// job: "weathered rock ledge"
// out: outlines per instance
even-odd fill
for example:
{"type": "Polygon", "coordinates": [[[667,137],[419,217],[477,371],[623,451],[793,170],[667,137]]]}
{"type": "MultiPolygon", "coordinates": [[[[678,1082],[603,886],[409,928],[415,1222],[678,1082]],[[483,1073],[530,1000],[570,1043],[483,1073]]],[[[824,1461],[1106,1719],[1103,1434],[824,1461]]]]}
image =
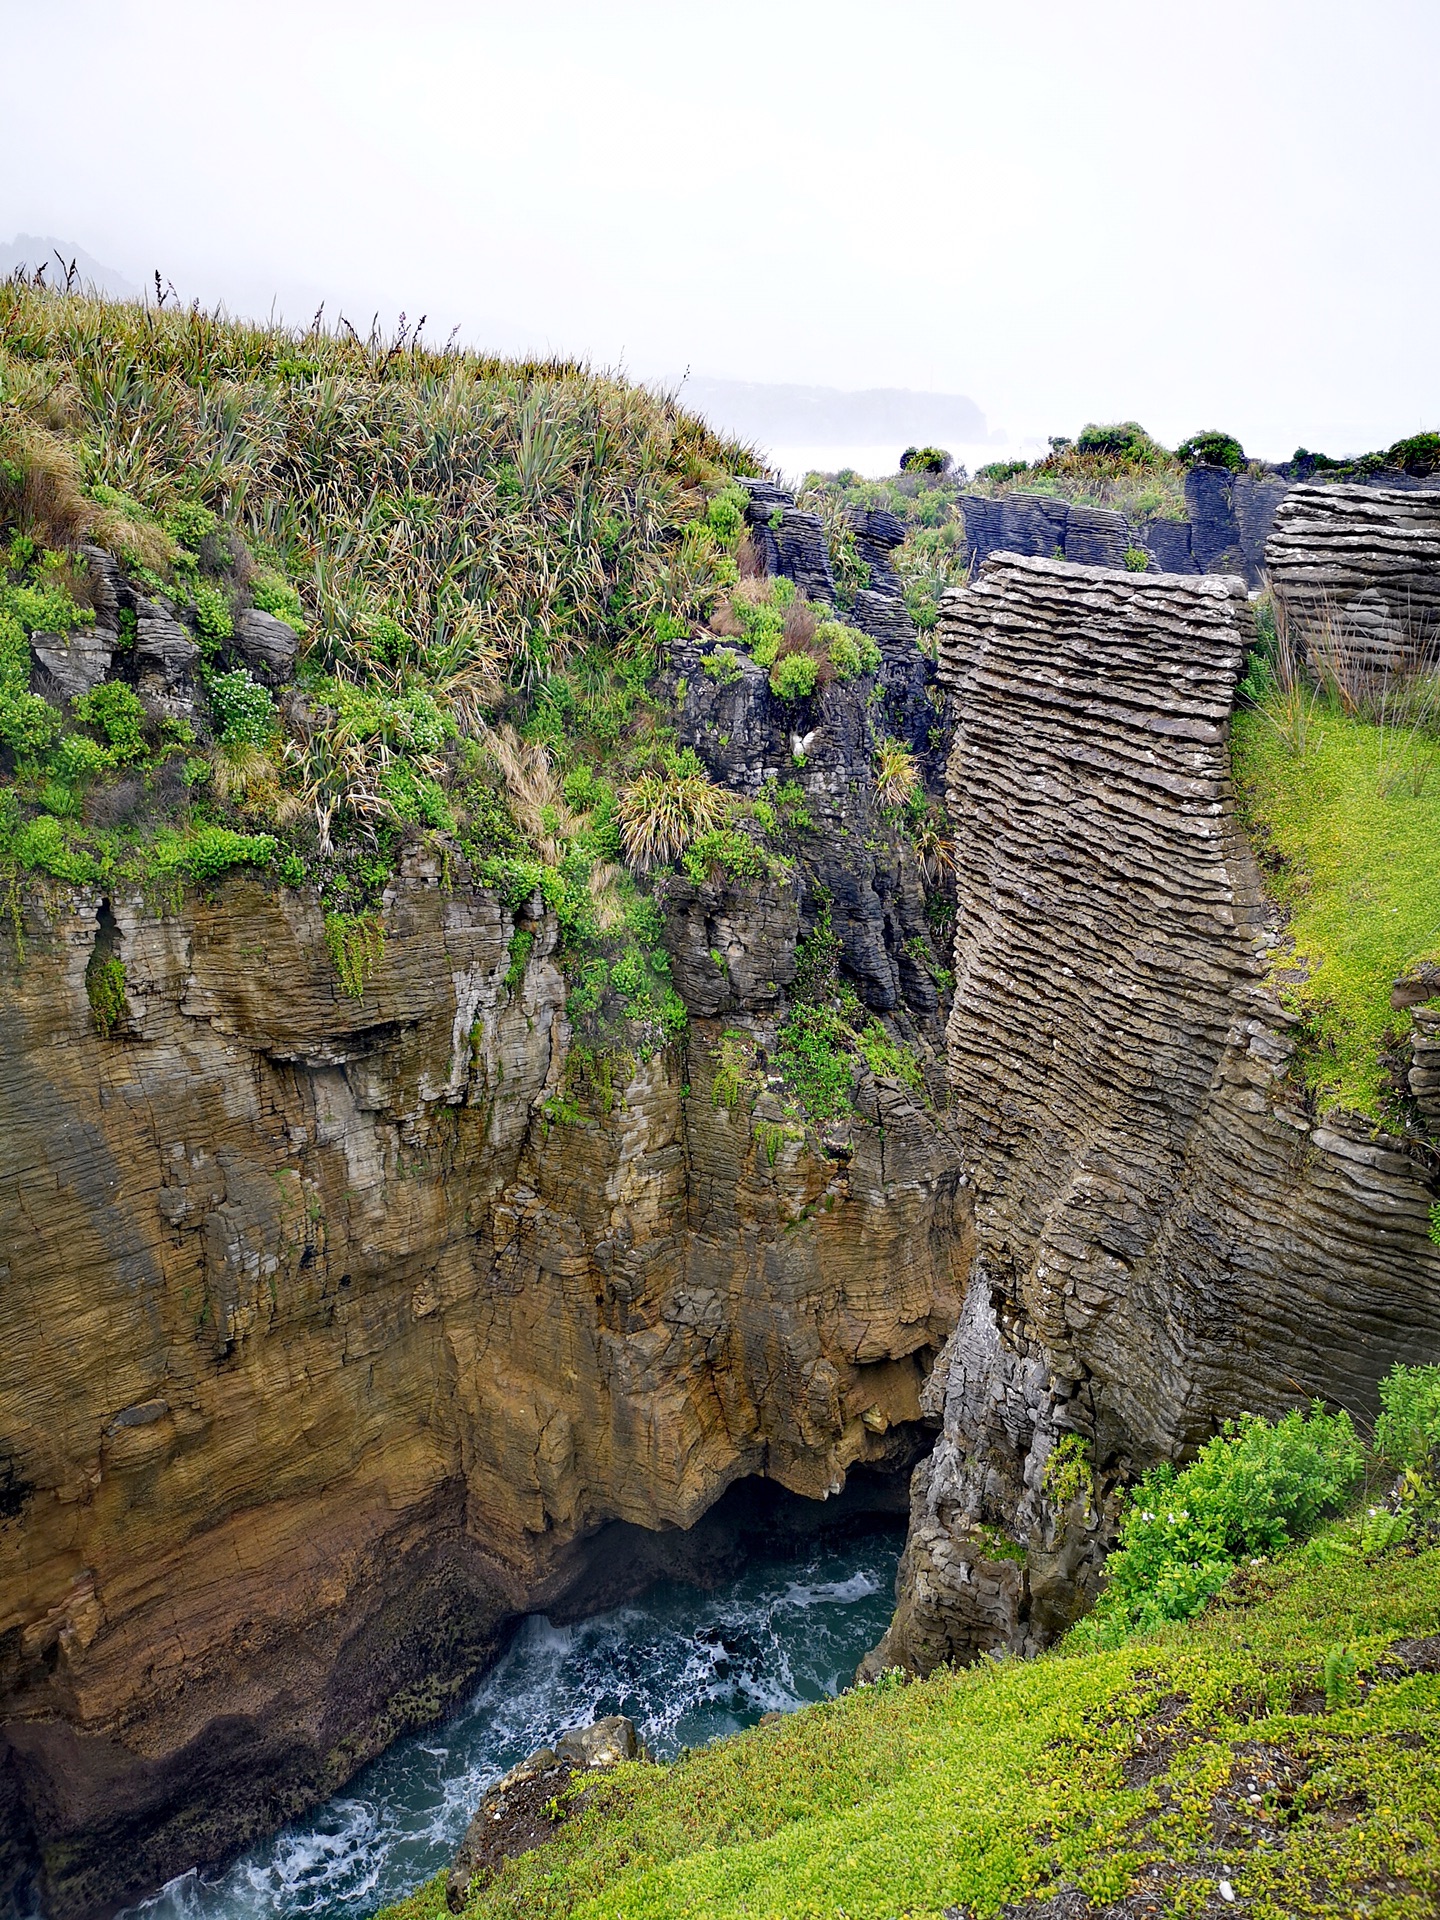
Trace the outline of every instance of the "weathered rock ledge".
{"type": "Polygon", "coordinates": [[[1440,1342],[1440,1252],[1428,1238],[1434,1154],[1342,1114],[1316,1115],[1289,1076],[1293,1024],[1265,980],[1278,925],[1232,808],[1227,729],[1250,618],[1242,582],[1218,577],[1130,575],[1001,554],[943,603],[940,670],[959,708],[949,790],[958,880],[957,982],[948,1035],[954,1119],[961,1135],[971,1261],[965,1309],[925,1394],[944,1431],[932,1457],[917,1470],[896,1618],[870,1669],[896,1662],[920,1671],[991,1648],[1033,1650],[1066,1626],[1093,1592],[1107,1532],[1107,1492],[1120,1476],[1186,1452],[1227,1416],[1319,1395],[1364,1410],[1391,1363],[1432,1359],[1440,1342]],[[1095,1481],[1062,1512],[1045,1481],[1048,1456],[1066,1432],[1087,1442],[1095,1481]]]}

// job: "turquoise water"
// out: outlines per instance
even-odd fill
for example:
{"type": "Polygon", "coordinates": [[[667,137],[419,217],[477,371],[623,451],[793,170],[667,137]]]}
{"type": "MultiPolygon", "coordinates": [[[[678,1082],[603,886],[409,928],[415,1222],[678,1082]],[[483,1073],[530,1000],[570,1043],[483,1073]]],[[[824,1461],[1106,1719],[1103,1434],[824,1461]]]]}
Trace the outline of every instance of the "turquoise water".
{"type": "Polygon", "coordinates": [[[667,1582],[638,1601],[571,1626],[530,1617],[458,1714],[441,1726],[399,1741],[334,1799],[213,1874],[184,1874],[121,1920],[357,1920],[407,1892],[449,1861],[485,1786],[563,1729],[614,1712],[628,1713],[659,1758],[737,1731],[770,1710],[786,1711],[834,1694],[850,1682],[858,1661],[888,1625],[904,1523],[898,1521],[849,1537],[822,1536],[754,1558],[734,1581],[710,1593],[667,1582]]]}

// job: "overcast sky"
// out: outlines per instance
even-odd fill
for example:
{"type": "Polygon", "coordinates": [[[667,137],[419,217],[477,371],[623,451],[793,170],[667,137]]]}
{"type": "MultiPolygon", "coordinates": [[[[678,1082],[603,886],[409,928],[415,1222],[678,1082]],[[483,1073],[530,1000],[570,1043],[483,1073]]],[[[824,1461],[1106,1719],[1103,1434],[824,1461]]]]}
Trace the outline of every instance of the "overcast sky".
{"type": "Polygon", "coordinates": [[[321,298],[363,326],[374,309],[430,313],[427,331],[500,347],[560,350],[651,376],[667,372],[965,393],[1010,434],[1073,432],[1084,420],[1134,416],[1170,442],[1203,425],[1236,431],[1253,452],[1360,451],[1439,422],[1440,6],[1436,0],[889,0],[711,0],[473,0],[245,0],[0,0],[7,71],[0,235],[56,233],[138,280],[158,265],[183,295],[307,321],[321,298]]]}

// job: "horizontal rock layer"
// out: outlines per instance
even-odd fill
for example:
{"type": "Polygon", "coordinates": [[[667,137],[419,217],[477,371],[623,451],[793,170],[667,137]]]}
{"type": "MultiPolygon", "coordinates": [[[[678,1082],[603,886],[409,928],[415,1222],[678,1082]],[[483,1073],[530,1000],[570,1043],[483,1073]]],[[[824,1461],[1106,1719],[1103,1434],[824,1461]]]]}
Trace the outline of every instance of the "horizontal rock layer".
{"type": "Polygon", "coordinates": [[[1291,642],[1342,676],[1357,670],[1363,675],[1433,666],[1440,658],[1440,493],[1342,485],[1294,487],[1277,513],[1265,553],[1278,608],[1291,642]]]}
{"type": "Polygon", "coordinates": [[[957,981],[948,1032],[954,1120],[961,1134],[973,1251],[965,1310],[927,1391],[943,1437],[917,1476],[896,1621],[874,1661],[923,1668],[988,1647],[1034,1648],[1062,1628],[1092,1590],[1106,1531],[1106,1488],[1156,1460],[1182,1456],[1239,1410],[1273,1412],[1317,1394],[1364,1411],[1392,1362],[1432,1360],[1440,1342],[1440,1251],[1428,1238],[1432,1155],[1343,1115],[1315,1116],[1289,1076],[1293,1025],[1265,978],[1278,927],[1232,809],[1227,724],[1251,619],[1240,580],[1122,574],[1000,556],[942,604],[941,669],[960,710],[949,786],[958,879],[957,981]],[[1097,1476],[1091,1495],[1059,1513],[1045,1483],[1046,1460],[1063,1432],[1083,1435],[1097,1476]]]}

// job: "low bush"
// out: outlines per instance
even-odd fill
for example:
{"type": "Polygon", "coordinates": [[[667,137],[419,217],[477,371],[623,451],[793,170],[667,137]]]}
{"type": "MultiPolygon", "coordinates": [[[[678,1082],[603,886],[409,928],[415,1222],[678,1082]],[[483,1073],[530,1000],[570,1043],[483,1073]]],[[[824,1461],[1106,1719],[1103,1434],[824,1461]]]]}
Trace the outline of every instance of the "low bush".
{"type": "Polygon", "coordinates": [[[1391,1467],[1435,1481],[1440,1478],[1440,1366],[1396,1366],[1379,1386],[1382,1412],[1376,1427],[1375,1442],[1377,1452],[1391,1467]]]}
{"type": "Polygon", "coordinates": [[[900,458],[899,466],[901,472],[921,472],[943,475],[949,472],[953,463],[951,455],[945,450],[934,446],[912,447],[905,449],[900,458]]]}
{"type": "Polygon", "coordinates": [[[874,755],[874,771],[877,796],[883,806],[900,806],[919,789],[920,778],[918,765],[912,752],[900,742],[888,737],[877,742],[874,755]]]}
{"type": "Polygon", "coordinates": [[[729,797],[712,782],[693,753],[677,757],[672,764],[642,772],[619,798],[618,815],[625,857],[637,867],[646,868],[677,859],[696,841],[720,826],[729,811],[729,797]]]}
{"type": "Polygon", "coordinates": [[[1188,464],[1203,464],[1238,470],[1244,462],[1245,457],[1242,445],[1235,437],[1217,430],[1207,430],[1192,435],[1177,447],[1177,457],[1188,464]]]}
{"type": "Polygon", "coordinates": [[[275,705],[268,690],[260,685],[243,668],[213,676],[209,684],[210,699],[222,741],[263,745],[276,728],[275,705]]]}
{"type": "Polygon", "coordinates": [[[854,1035],[847,1022],[829,1007],[803,1002],[791,1008],[777,1035],[776,1063],[811,1120],[838,1118],[851,1112],[854,1035]]]}
{"type": "Polygon", "coordinates": [[[1107,1586],[1094,1618],[1097,1632],[1134,1630],[1195,1615],[1228,1580],[1239,1560],[1270,1555],[1304,1536],[1321,1516],[1338,1508],[1361,1474],[1364,1456],[1348,1413],[1327,1414],[1318,1404],[1307,1413],[1297,1410],[1274,1422],[1246,1415],[1208,1443],[1191,1466],[1179,1471],[1165,1464],[1146,1474],[1130,1496],[1116,1549],[1107,1564],[1107,1586]]]}
{"type": "Polygon", "coordinates": [[[777,697],[792,702],[807,698],[815,692],[819,676],[819,664],[811,654],[803,652],[786,653],[776,660],[770,670],[769,683],[777,697]]]}

